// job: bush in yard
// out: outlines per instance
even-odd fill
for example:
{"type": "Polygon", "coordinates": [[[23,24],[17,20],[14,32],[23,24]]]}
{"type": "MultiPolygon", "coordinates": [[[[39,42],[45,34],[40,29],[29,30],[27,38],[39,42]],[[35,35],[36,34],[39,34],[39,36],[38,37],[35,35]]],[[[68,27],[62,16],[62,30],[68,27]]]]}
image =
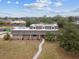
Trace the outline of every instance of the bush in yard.
{"type": "Polygon", "coordinates": [[[8,34],[4,35],[3,39],[6,40],[11,40],[11,37],[9,33],[6,33],[8,34]]]}
{"type": "Polygon", "coordinates": [[[50,32],[47,32],[45,37],[46,41],[51,41],[55,40],[55,36],[54,33],[50,32]]]}

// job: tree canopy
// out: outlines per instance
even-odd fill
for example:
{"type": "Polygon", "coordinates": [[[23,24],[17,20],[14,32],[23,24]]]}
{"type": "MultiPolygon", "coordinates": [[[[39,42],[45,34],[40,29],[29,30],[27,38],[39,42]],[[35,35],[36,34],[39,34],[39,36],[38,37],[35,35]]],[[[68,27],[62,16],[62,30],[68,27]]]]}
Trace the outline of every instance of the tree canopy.
{"type": "Polygon", "coordinates": [[[66,22],[65,21],[64,26],[62,30],[60,30],[61,35],[59,35],[60,43],[60,47],[61,47],[68,51],[76,53],[79,53],[79,33],[78,28],[75,28],[77,27],[73,24],[68,22],[66,22]]]}

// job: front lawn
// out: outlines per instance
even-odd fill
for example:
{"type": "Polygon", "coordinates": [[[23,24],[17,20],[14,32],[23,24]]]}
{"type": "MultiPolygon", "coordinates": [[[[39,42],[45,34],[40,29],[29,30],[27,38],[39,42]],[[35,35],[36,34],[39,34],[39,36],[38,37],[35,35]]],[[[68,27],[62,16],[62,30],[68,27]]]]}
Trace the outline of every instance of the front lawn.
{"type": "Polygon", "coordinates": [[[58,44],[58,42],[45,42],[44,47],[43,45],[43,50],[40,56],[39,55],[39,59],[79,59],[79,56],[77,56],[69,54],[65,51],[63,50],[65,49],[60,48],[58,44]]]}
{"type": "Polygon", "coordinates": [[[38,40],[24,40],[26,41],[18,40],[13,41],[15,40],[11,41],[6,41],[0,40],[0,59],[32,59],[32,58],[36,52],[38,48],[39,42],[38,40]]]}

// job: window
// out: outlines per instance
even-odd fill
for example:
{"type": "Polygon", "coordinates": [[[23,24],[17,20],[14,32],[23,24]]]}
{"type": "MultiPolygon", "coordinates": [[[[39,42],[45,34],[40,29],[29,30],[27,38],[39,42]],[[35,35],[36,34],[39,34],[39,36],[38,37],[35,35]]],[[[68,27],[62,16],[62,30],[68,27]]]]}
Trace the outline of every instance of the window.
{"type": "Polygon", "coordinates": [[[51,29],[51,26],[45,26],[45,29],[51,29]]]}
{"type": "Polygon", "coordinates": [[[42,26],[36,26],[36,29],[42,29],[42,26]]]}
{"type": "Polygon", "coordinates": [[[54,27],[51,28],[54,29],[54,27]]]}
{"type": "Polygon", "coordinates": [[[58,26],[55,26],[55,29],[58,29],[58,26]]]}
{"type": "Polygon", "coordinates": [[[32,28],[35,29],[35,27],[32,28]]]}
{"type": "Polygon", "coordinates": [[[38,35],[33,35],[34,37],[38,35]]]}

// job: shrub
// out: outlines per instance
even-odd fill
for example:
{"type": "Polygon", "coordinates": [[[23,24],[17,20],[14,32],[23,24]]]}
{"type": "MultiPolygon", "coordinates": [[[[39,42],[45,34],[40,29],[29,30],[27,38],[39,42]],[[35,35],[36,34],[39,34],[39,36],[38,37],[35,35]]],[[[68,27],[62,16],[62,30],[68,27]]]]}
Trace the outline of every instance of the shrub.
{"type": "Polygon", "coordinates": [[[6,33],[8,34],[4,35],[3,39],[6,40],[11,40],[11,37],[9,33],[6,33]]]}
{"type": "Polygon", "coordinates": [[[56,38],[55,37],[54,33],[50,32],[47,32],[45,37],[46,41],[52,41],[56,38]]]}

